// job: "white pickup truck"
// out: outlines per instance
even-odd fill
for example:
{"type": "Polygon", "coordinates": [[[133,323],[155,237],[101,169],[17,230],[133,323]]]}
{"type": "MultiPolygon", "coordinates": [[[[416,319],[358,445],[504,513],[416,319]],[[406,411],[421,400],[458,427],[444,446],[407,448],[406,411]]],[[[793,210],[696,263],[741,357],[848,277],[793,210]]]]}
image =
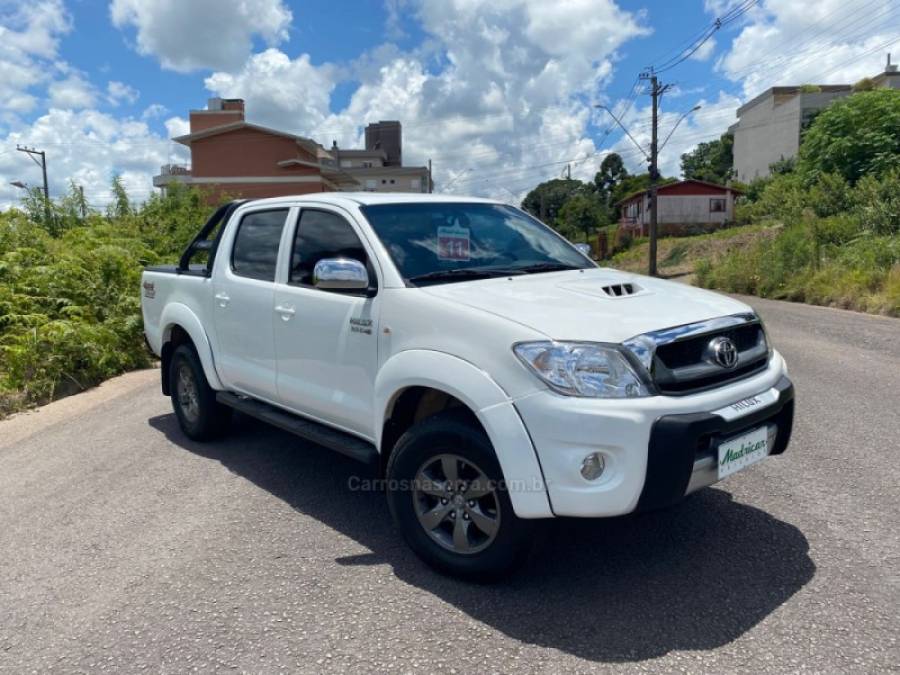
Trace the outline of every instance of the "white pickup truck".
{"type": "Polygon", "coordinates": [[[450,574],[484,579],[504,573],[527,553],[536,521],[557,516],[604,517],[663,507],[787,447],[792,427],[794,393],[782,357],[772,348],[758,315],[740,301],[684,285],[598,267],[559,235],[521,210],[495,201],[432,195],[334,193],[232,202],[222,207],[200,231],[176,266],[148,268],[141,279],[146,340],[162,362],[162,392],[170,396],[181,428],[193,440],[209,439],[224,433],[235,409],[369,464],[386,492],[393,517],[410,547],[428,563],[450,574]]]}

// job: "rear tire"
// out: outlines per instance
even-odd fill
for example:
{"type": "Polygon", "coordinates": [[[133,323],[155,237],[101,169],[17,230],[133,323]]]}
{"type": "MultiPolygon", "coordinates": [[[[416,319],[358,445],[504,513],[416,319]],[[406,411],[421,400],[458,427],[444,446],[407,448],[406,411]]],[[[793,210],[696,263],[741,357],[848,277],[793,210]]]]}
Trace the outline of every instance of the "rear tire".
{"type": "Polygon", "coordinates": [[[406,542],[421,559],[443,573],[474,581],[493,581],[521,564],[530,550],[535,526],[534,521],[519,519],[514,512],[493,447],[484,432],[468,417],[455,412],[437,414],[413,426],[398,441],[387,466],[388,489],[387,496],[392,515],[406,542]]]}
{"type": "Polygon", "coordinates": [[[217,402],[215,392],[209,385],[204,373],[199,357],[192,346],[183,344],[177,347],[172,356],[170,364],[169,378],[173,408],[182,430],[190,439],[197,441],[208,440],[222,435],[227,431],[232,415],[232,409],[217,402]]]}

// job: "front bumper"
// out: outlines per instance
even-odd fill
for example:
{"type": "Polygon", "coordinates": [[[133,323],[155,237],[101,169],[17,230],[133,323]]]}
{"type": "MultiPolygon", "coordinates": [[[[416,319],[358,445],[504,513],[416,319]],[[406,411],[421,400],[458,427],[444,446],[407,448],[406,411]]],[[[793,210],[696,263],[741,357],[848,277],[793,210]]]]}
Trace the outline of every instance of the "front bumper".
{"type": "Polygon", "coordinates": [[[536,449],[553,513],[558,516],[605,517],[665,506],[681,500],[686,494],[718,480],[716,450],[718,443],[750,429],[767,426],[773,436],[771,455],[783,453],[790,437],[793,414],[793,390],[780,355],[776,352],[763,372],[729,386],[689,396],[675,397],[659,396],[640,399],[610,400],[565,397],[546,390],[517,400],[515,404],[536,449]],[[599,479],[590,482],[580,475],[582,460],[591,452],[601,453],[607,467],[599,479]],[[733,412],[731,405],[756,395],[762,404],[733,412]]]}
{"type": "Polygon", "coordinates": [[[657,420],[652,427],[648,449],[647,470],[637,509],[646,510],[664,507],[679,502],[686,494],[718,481],[716,448],[723,441],[762,426],[769,427],[770,455],[782,454],[788,446],[792,430],[794,405],[794,388],[789,379],[784,375],[774,387],[778,394],[775,403],[731,421],[712,413],[699,413],[668,415],[657,420]]]}

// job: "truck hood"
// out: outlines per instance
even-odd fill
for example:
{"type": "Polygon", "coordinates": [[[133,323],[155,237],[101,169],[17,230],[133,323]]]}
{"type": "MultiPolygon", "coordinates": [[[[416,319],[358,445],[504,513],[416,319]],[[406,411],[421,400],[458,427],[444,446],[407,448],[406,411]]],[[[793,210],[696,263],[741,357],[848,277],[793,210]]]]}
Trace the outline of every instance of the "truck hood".
{"type": "Polygon", "coordinates": [[[749,306],[726,296],[682,284],[605,268],[547,273],[444,284],[422,288],[423,292],[458,305],[464,305],[502,317],[535,330],[554,340],[574,340],[608,342],[621,342],[642,333],[728,315],[752,311],[749,306]]]}

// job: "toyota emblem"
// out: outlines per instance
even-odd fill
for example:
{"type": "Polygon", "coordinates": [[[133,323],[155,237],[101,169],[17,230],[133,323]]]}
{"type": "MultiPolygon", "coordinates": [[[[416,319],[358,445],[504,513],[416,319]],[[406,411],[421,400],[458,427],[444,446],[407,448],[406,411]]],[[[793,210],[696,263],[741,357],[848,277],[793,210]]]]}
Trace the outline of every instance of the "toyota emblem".
{"type": "Polygon", "coordinates": [[[717,364],[724,368],[730,369],[736,367],[738,360],[738,351],[734,342],[729,338],[720,336],[713,339],[709,344],[710,351],[717,364]]]}

